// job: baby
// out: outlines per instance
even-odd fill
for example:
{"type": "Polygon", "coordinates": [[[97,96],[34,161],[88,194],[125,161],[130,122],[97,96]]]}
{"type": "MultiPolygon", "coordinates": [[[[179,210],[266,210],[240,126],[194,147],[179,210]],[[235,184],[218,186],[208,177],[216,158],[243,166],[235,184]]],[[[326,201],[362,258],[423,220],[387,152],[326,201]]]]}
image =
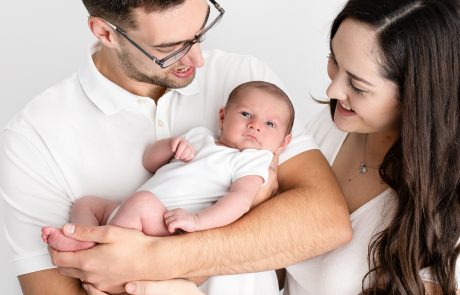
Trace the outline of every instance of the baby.
{"type": "MultiPolygon", "coordinates": [[[[287,95],[279,88],[271,83],[259,81],[251,81],[240,85],[232,91],[225,106],[219,110],[219,118],[221,134],[216,139],[210,130],[203,127],[193,128],[182,137],[175,137],[159,140],[146,149],[143,159],[144,167],[155,174],[135,193],[120,204],[110,200],[91,196],[80,198],[72,207],[70,219],[72,223],[97,225],[108,224],[140,230],[150,236],[165,236],[180,230],[191,232],[227,225],[238,219],[250,209],[261,187],[268,179],[269,167],[273,159],[273,154],[282,151],[291,140],[290,134],[294,119],[294,109],[287,95]]],[[[42,230],[42,240],[58,251],[75,251],[90,248],[94,243],[77,241],[65,236],[60,229],[45,226],[42,230]]]]}

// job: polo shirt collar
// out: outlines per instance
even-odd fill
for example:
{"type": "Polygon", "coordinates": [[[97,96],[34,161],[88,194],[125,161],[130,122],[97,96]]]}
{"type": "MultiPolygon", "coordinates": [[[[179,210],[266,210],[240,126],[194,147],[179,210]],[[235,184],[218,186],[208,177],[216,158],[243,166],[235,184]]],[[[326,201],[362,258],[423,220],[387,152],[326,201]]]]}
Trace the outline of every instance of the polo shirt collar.
{"type": "MultiPolygon", "coordinates": [[[[92,58],[93,53],[99,49],[97,43],[92,49],[85,63],[82,65],[78,71],[78,77],[81,85],[88,98],[104,113],[107,115],[111,115],[116,113],[121,110],[131,107],[137,106],[137,101],[141,98],[146,98],[134,94],[128,91],[114,83],[101,74],[96,67],[92,58]]],[[[199,91],[199,85],[196,77],[189,85],[183,88],[169,90],[166,92],[176,92],[184,96],[189,96],[197,94],[199,91]]]]}

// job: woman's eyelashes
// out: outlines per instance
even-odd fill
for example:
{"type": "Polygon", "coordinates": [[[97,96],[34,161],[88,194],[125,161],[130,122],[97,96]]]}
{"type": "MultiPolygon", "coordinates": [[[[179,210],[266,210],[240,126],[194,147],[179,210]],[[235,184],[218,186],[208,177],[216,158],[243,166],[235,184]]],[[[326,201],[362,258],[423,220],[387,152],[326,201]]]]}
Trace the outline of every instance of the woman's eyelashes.
{"type": "MultiPolygon", "coordinates": [[[[367,92],[368,91],[359,88],[354,85],[351,78],[349,76],[348,78],[347,85],[351,90],[353,94],[357,95],[361,95],[367,92]]],[[[338,67],[338,64],[333,54],[331,52],[328,56],[328,63],[332,64],[333,66],[338,67]]]]}
{"type": "Polygon", "coordinates": [[[362,89],[358,88],[354,86],[351,79],[348,79],[348,83],[347,84],[348,86],[354,94],[359,95],[361,95],[365,93],[366,91],[362,89]]]}

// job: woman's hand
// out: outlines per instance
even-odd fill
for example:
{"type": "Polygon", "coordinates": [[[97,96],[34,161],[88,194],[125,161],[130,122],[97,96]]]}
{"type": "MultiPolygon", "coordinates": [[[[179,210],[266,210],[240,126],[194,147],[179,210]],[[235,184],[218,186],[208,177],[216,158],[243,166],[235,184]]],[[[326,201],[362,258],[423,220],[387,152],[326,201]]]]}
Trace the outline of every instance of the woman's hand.
{"type": "MultiPolygon", "coordinates": [[[[125,287],[126,294],[143,295],[206,295],[202,292],[201,292],[195,284],[189,281],[181,279],[173,279],[175,280],[161,281],[140,281],[132,282],[128,283],[125,287]]],[[[102,292],[98,290],[93,286],[89,284],[85,284],[84,287],[88,294],[89,295],[107,295],[107,293],[102,292]]]]}
{"type": "Polygon", "coordinates": [[[281,151],[278,151],[278,152],[274,154],[272,162],[269,168],[269,176],[266,184],[262,186],[253,202],[251,206],[251,208],[255,207],[268,199],[276,194],[278,190],[277,172],[279,159],[279,155],[281,151]]]}
{"type": "Polygon", "coordinates": [[[126,285],[126,290],[128,294],[143,295],[206,295],[202,292],[201,292],[195,284],[187,280],[181,279],[173,279],[175,280],[159,281],[154,282],[152,281],[143,281],[131,282],[126,285]]]}

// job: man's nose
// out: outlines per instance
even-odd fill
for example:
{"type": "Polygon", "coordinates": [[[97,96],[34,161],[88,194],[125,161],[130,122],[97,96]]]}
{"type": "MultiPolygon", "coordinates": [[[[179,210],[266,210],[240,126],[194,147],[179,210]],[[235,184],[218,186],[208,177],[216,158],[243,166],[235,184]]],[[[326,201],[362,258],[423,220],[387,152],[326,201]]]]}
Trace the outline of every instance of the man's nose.
{"type": "Polygon", "coordinates": [[[183,57],[180,60],[181,63],[188,66],[192,66],[196,68],[201,68],[204,64],[204,59],[202,54],[201,47],[199,43],[195,43],[190,49],[188,53],[183,57]]]}

